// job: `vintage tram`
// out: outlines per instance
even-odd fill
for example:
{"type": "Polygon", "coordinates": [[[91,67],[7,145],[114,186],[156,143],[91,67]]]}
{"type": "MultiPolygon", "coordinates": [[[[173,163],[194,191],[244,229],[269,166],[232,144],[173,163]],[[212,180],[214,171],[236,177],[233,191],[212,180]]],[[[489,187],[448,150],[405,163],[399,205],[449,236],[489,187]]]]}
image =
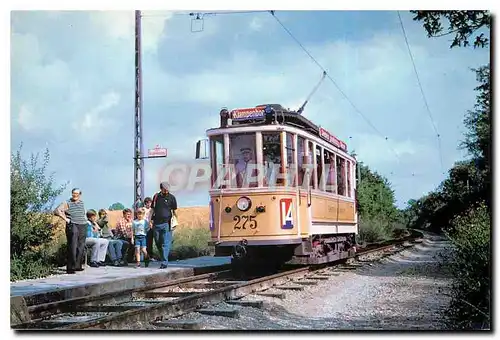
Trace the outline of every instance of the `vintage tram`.
{"type": "Polygon", "coordinates": [[[265,266],[278,267],[283,263],[300,264],[320,264],[350,257],[355,253],[355,238],[358,232],[358,218],[355,200],[356,172],[356,159],[347,153],[347,145],[324,129],[314,124],[302,115],[301,110],[291,111],[277,104],[266,104],[251,108],[220,111],[220,127],[207,130],[210,160],[212,170],[210,196],[210,230],[216,256],[232,256],[233,264],[248,268],[265,266]]]}

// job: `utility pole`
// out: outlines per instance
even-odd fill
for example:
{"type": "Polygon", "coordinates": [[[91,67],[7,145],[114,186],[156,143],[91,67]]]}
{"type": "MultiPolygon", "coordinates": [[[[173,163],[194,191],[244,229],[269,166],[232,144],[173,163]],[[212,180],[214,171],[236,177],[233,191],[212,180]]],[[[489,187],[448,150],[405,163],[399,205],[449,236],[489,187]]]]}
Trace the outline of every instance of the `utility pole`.
{"type": "Polygon", "coordinates": [[[141,11],[137,10],[135,12],[135,114],[134,137],[134,208],[136,208],[138,203],[143,201],[144,189],[144,170],[143,147],[143,134],[142,113],[143,109],[142,96],[142,78],[141,55],[141,11]]]}

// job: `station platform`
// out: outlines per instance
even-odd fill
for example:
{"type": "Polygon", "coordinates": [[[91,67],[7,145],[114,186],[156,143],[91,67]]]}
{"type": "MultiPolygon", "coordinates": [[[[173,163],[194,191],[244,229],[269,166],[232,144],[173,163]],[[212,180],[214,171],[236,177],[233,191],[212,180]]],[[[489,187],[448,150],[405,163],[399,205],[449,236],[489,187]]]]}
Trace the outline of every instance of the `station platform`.
{"type": "Polygon", "coordinates": [[[140,288],[154,283],[197,275],[212,271],[226,269],[230,262],[230,257],[222,257],[205,256],[201,257],[169,262],[168,269],[159,269],[161,263],[152,261],[146,269],[143,262],[140,268],[135,268],[135,263],[129,263],[128,267],[116,267],[110,266],[95,268],[87,266],[84,271],[73,274],[65,274],[65,267],[59,268],[61,273],[46,278],[14,282],[10,284],[11,300],[15,297],[22,297],[27,306],[55,301],[92,295],[109,293],[121,290],[140,288]]]}

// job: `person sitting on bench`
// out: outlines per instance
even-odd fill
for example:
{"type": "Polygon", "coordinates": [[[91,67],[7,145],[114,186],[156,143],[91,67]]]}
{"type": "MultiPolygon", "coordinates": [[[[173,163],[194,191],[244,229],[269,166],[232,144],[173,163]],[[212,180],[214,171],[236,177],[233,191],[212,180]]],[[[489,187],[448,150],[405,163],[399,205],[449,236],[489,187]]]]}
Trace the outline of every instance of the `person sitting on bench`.
{"type": "Polygon", "coordinates": [[[96,222],[97,216],[96,211],[92,209],[87,211],[87,216],[88,220],[87,225],[87,235],[85,243],[87,247],[91,247],[91,261],[89,265],[92,267],[106,266],[105,261],[109,241],[103,238],[100,238],[100,228],[96,222]]]}

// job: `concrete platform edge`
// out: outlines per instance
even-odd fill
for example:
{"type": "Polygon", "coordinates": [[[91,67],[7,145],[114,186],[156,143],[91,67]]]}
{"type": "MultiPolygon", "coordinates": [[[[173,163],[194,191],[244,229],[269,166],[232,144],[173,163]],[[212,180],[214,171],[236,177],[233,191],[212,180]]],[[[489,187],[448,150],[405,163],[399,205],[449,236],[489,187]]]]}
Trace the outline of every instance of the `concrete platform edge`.
{"type": "Polygon", "coordinates": [[[16,299],[22,297],[28,307],[34,305],[51,302],[93,295],[98,295],[132,289],[141,288],[155,283],[187,277],[195,275],[195,268],[176,268],[176,271],[162,271],[152,274],[117,280],[113,280],[92,284],[84,284],[77,286],[46,291],[32,294],[11,296],[11,303],[16,299]]]}

